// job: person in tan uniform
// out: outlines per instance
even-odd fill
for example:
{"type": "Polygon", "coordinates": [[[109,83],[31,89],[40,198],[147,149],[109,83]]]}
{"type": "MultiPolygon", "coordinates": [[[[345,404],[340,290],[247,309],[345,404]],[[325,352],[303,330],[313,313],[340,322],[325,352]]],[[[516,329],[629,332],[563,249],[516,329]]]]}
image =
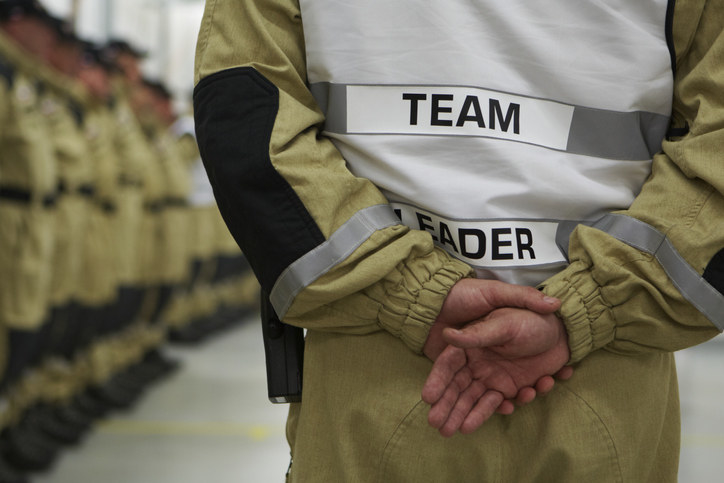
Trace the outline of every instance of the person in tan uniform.
{"type": "Polygon", "coordinates": [[[110,105],[112,98],[111,78],[115,67],[104,59],[100,46],[85,45],[79,79],[90,93],[86,125],[89,148],[94,164],[94,197],[89,222],[89,231],[83,242],[84,257],[81,269],[82,316],[80,322],[83,327],[79,334],[76,351],[78,359],[84,362],[86,390],[81,399],[88,412],[97,416],[109,410],[129,407],[140,396],[142,387],[132,387],[119,376],[140,358],[140,348],[126,349],[130,322],[124,318],[135,308],[124,306],[130,299],[120,297],[121,283],[121,263],[126,260],[121,242],[129,225],[119,222],[118,213],[124,201],[122,194],[130,186],[130,204],[124,207],[133,209],[133,185],[122,183],[120,161],[115,150],[116,120],[110,105]]]}
{"type": "Polygon", "coordinates": [[[678,390],[673,352],[709,340],[724,329],[724,175],[721,165],[724,118],[724,3],[720,0],[621,2],[517,2],[469,1],[324,2],[207,0],[197,51],[195,107],[199,145],[225,220],[247,256],[281,320],[306,329],[301,401],[291,404],[287,432],[293,459],[287,481],[457,481],[676,482],[680,437],[678,390]],[[565,367],[576,368],[570,379],[554,383],[552,376],[565,367]],[[590,203],[591,213],[575,212],[590,203]]]}
{"type": "MultiPolygon", "coordinates": [[[[90,215],[95,202],[94,163],[88,144],[86,113],[89,97],[87,90],[76,80],[82,57],[82,42],[64,21],[54,18],[52,22],[59,37],[51,54],[49,68],[44,71],[43,81],[46,86],[44,98],[44,111],[57,160],[60,194],[56,211],[56,238],[51,288],[51,301],[53,307],[44,342],[43,387],[40,395],[41,403],[49,407],[67,407],[76,393],[81,390],[83,383],[74,353],[79,335],[84,329],[80,314],[81,298],[85,293],[81,268],[87,253],[84,241],[88,239],[90,215]]],[[[84,424],[60,434],[69,443],[76,443],[89,424],[87,419],[84,424]]]]}
{"type": "Polygon", "coordinates": [[[165,195],[164,207],[161,213],[162,241],[161,243],[162,255],[160,259],[162,277],[156,314],[152,319],[158,319],[167,329],[174,325],[178,325],[186,317],[182,308],[187,292],[187,286],[191,273],[191,223],[189,201],[191,186],[190,170],[188,162],[179,149],[179,145],[172,127],[176,119],[171,92],[159,81],[143,79],[149,95],[149,120],[148,131],[158,154],[165,180],[165,195]]]}
{"type": "Polygon", "coordinates": [[[158,158],[144,131],[139,114],[147,111],[149,95],[142,84],[139,63],[145,54],[121,40],[112,40],[103,47],[103,57],[118,67],[113,79],[112,109],[116,119],[115,143],[120,167],[120,186],[118,211],[116,217],[119,227],[121,254],[118,261],[120,284],[118,307],[120,311],[115,331],[120,332],[125,330],[128,336],[124,358],[142,362],[142,366],[147,369],[149,380],[172,373],[179,364],[161,353],[160,347],[165,338],[165,330],[151,320],[157,307],[160,257],[164,254],[160,251],[159,216],[164,207],[163,175],[158,158]]]}
{"type": "Polygon", "coordinates": [[[42,85],[38,73],[42,68],[41,64],[49,60],[55,40],[55,33],[49,24],[47,12],[36,2],[0,1],[0,48],[6,68],[5,80],[8,96],[2,106],[0,141],[2,183],[0,187],[0,243],[0,270],[4,273],[0,285],[0,324],[8,335],[8,356],[2,380],[3,396],[6,400],[2,418],[4,455],[15,465],[25,469],[46,468],[57,455],[60,446],[37,432],[24,430],[26,411],[39,387],[37,365],[42,349],[42,327],[49,320],[51,304],[51,282],[54,239],[55,206],[57,197],[56,163],[47,125],[42,114],[42,85]]]}
{"type": "Polygon", "coordinates": [[[158,296],[153,314],[149,316],[150,320],[167,324],[167,312],[176,294],[186,282],[189,276],[190,263],[188,255],[189,251],[189,221],[188,198],[190,187],[190,179],[188,167],[179,152],[171,128],[176,117],[172,104],[172,95],[161,82],[144,79],[146,109],[144,123],[147,135],[156,152],[162,178],[164,195],[159,219],[160,235],[159,253],[157,258],[160,277],[158,281],[159,285],[157,290],[158,296]]]}

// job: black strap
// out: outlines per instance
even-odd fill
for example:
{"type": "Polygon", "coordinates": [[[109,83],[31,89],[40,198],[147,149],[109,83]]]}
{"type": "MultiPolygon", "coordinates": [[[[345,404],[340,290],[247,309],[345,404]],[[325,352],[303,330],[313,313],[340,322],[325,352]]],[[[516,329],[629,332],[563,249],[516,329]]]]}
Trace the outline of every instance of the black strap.
{"type": "Polygon", "coordinates": [[[147,202],[144,206],[146,210],[152,213],[156,213],[161,212],[164,206],[163,202],[159,201],[156,201],[152,202],[147,202]]]}
{"type": "Polygon", "coordinates": [[[51,194],[44,196],[42,199],[42,204],[44,208],[51,208],[55,207],[57,200],[57,195],[55,194],[51,194]]]}
{"type": "Polygon", "coordinates": [[[173,207],[182,208],[187,206],[188,204],[187,200],[183,198],[177,197],[169,197],[165,199],[165,205],[168,207],[173,207]]]}
{"type": "Polygon", "coordinates": [[[83,184],[77,188],[77,192],[81,195],[88,197],[92,197],[96,195],[96,191],[94,186],[90,184],[83,184]]]}
{"type": "Polygon", "coordinates": [[[666,135],[666,138],[669,139],[686,136],[689,132],[689,126],[687,122],[683,127],[670,127],[666,135]]]}
{"type": "Polygon", "coordinates": [[[112,214],[116,212],[117,208],[116,204],[111,201],[105,200],[99,203],[101,208],[104,212],[108,214],[112,214]]]}
{"type": "Polygon", "coordinates": [[[29,204],[32,198],[30,191],[15,188],[11,187],[0,187],[0,199],[2,199],[14,201],[29,204]]]}
{"type": "MultiPolygon", "coordinates": [[[[27,190],[11,187],[0,187],[0,199],[12,201],[25,204],[30,204],[32,200],[32,193],[27,190]]],[[[55,206],[57,199],[57,193],[49,194],[41,198],[41,205],[46,208],[51,208],[55,206]]]]}

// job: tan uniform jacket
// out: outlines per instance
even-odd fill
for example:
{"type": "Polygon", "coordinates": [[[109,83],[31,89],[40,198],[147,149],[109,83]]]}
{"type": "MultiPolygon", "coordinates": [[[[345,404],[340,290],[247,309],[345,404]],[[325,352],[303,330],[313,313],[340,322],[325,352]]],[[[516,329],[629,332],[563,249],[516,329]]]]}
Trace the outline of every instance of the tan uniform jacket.
{"type": "Polygon", "coordinates": [[[66,76],[48,68],[41,70],[42,82],[44,87],[41,98],[41,112],[48,126],[48,131],[55,155],[59,183],[56,211],[56,232],[53,258],[51,302],[55,305],[63,305],[78,296],[80,289],[81,265],[84,252],[83,241],[86,235],[88,218],[95,194],[95,187],[93,183],[93,161],[91,157],[85,132],[85,121],[84,116],[87,94],[81,85],[66,76]]]}
{"type": "Polygon", "coordinates": [[[120,244],[121,235],[118,231],[121,225],[116,220],[119,203],[119,167],[113,144],[113,134],[116,127],[112,112],[107,106],[95,101],[88,101],[85,119],[85,134],[87,139],[89,155],[93,163],[93,178],[94,194],[93,203],[90,208],[87,231],[81,243],[84,257],[81,266],[80,291],[79,296],[82,303],[86,305],[95,306],[106,304],[114,299],[119,282],[120,261],[124,252],[120,244]]]}
{"type": "Polygon", "coordinates": [[[118,157],[119,175],[119,194],[116,219],[120,250],[118,264],[121,284],[125,286],[141,285],[144,277],[141,253],[145,249],[142,241],[143,233],[141,227],[144,209],[144,167],[153,161],[153,155],[147,144],[138,122],[129,105],[127,95],[118,87],[112,107],[114,122],[114,146],[118,157]]]}
{"type": "Polygon", "coordinates": [[[6,36],[0,33],[0,60],[5,75],[0,75],[2,98],[0,102],[0,166],[2,194],[0,200],[0,273],[0,322],[10,328],[24,330],[36,330],[48,313],[54,229],[53,209],[56,199],[57,181],[55,160],[46,124],[41,112],[38,77],[39,66],[29,53],[23,51],[6,36]]]}

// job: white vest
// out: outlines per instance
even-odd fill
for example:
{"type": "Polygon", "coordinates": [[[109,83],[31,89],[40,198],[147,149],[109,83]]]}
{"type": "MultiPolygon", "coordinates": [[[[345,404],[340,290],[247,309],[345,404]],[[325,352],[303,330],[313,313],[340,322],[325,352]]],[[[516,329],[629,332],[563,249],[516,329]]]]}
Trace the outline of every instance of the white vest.
{"type": "Polygon", "coordinates": [[[474,267],[481,277],[534,285],[561,269],[568,261],[556,241],[556,233],[568,233],[573,224],[594,221],[610,211],[628,208],[650,172],[651,156],[658,151],[667,128],[671,109],[673,76],[665,32],[667,0],[541,0],[368,0],[364,1],[300,0],[306,45],[309,83],[327,117],[324,133],[333,140],[356,175],[370,179],[382,190],[406,226],[431,232],[437,244],[474,267]]]}

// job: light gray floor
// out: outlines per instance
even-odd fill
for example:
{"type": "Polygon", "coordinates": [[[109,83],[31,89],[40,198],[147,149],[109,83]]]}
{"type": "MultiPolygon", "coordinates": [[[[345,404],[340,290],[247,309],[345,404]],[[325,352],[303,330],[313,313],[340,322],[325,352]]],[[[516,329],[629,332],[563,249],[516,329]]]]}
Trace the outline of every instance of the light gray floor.
{"type": "MultiPolygon", "coordinates": [[[[156,387],[129,413],[117,413],[99,424],[79,448],[64,453],[53,472],[33,479],[33,483],[282,483],[288,463],[288,451],[284,436],[285,406],[267,403],[261,332],[256,321],[251,320],[197,348],[171,348],[170,354],[183,360],[183,370],[156,387]]],[[[680,483],[712,483],[724,480],[724,412],[721,407],[724,396],[724,340],[718,339],[678,354],[683,416],[683,441],[680,483]]]]}

